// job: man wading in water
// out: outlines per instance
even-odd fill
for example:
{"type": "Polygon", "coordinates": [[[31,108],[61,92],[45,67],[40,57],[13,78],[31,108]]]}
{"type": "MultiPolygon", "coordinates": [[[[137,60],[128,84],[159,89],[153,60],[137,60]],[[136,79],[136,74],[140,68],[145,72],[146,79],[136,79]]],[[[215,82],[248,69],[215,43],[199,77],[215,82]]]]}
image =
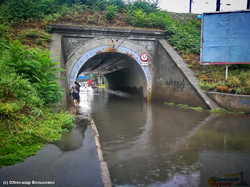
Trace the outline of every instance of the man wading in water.
{"type": "Polygon", "coordinates": [[[72,93],[73,98],[74,106],[77,107],[79,103],[79,98],[80,86],[78,82],[76,80],[74,86],[71,87],[70,92],[71,93],[72,93]]]}

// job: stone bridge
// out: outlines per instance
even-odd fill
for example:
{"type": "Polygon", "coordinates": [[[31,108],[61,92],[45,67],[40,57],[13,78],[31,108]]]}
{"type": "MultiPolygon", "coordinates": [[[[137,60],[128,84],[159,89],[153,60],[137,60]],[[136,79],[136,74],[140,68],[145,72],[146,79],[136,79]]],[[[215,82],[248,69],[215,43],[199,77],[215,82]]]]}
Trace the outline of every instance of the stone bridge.
{"type": "Polygon", "coordinates": [[[80,73],[89,74],[97,74],[102,75],[107,79],[109,89],[138,95],[145,98],[149,101],[165,101],[186,104],[193,106],[200,106],[206,108],[213,108],[218,106],[198,87],[197,81],[192,72],[186,65],[181,58],[165,40],[166,36],[164,32],[158,31],[127,29],[95,28],[90,28],[75,26],[48,25],[52,35],[52,39],[50,47],[51,53],[51,58],[60,62],[60,67],[67,70],[61,74],[61,84],[65,91],[64,101],[67,101],[68,90],[80,73]]]}

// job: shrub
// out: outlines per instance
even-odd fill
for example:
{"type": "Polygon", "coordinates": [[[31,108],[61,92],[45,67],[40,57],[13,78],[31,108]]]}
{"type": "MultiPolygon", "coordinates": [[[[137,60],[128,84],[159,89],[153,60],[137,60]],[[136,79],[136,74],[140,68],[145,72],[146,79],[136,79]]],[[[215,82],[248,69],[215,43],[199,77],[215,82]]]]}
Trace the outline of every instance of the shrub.
{"type": "Polygon", "coordinates": [[[203,89],[209,91],[214,91],[216,88],[216,84],[214,83],[208,83],[204,81],[200,80],[199,81],[199,86],[203,89]]]}
{"type": "Polygon", "coordinates": [[[44,105],[44,100],[47,105],[50,101],[55,102],[55,97],[59,96],[58,91],[59,87],[55,81],[55,74],[58,70],[53,62],[49,58],[49,53],[40,49],[30,49],[22,45],[16,41],[8,43],[4,40],[0,40],[0,46],[3,50],[0,59],[0,134],[1,138],[0,145],[0,153],[1,157],[0,162],[0,166],[13,164],[19,161],[23,161],[25,157],[33,155],[38,150],[42,144],[60,139],[62,132],[72,127],[73,121],[73,116],[63,112],[58,113],[44,105]],[[40,78],[42,83],[37,80],[40,78]],[[1,46],[5,46],[4,50],[1,46]]]}
{"type": "Polygon", "coordinates": [[[49,41],[51,41],[51,35],[46,32],[42,30],[36,29],[28,29],[23,31],[22,31],[18,37],[20,41],[24,44],[28,43],[28,44],[32,43],[38,45],[40,46],[38,47],[42,47],[46,48],[49,41]]]}
{"type": "Polygon", "coordinates": [[[117,8],[117,10],[121,10],[120,11],[125,8],[125,4],[123,0],[107,0],[107,3],[110,5],[115,5],[117,8]]]}
{"type": "Polygon", "coordinates": [[[10,27],[8,23],[4,22],[5,23],[0,24],[0,37],[3,37],[7,35],[10,31],[10,27]]]}
{"type": "Polygon", "coordinates": [[[43,100],[39,98],[37,93],[35,89],[28,80],[15,73],[15,71],[2,63],[4,62],[0,62],[0,70],[1,74],[0,79],[0,96],[2,99],[2,101],[8,102],[6,101],[18,100],[26,103],[26,105],[32,108],[43,105],[43,100]]]}
{"type": "Polygon", "coordinates": [[[10,0],[6,2],[4,6],[5,8],[3,11],[2,20],[3,18],[7,21],[14,21],[14,22],[27,20],[32,19],[41,19],[45,17],[45,15],[51,14],[57,12],[59,7],[58,1],[56,0],[10,0]]]}
{"type": "Polygon", "coordinates": [[[199,54],[200,50],[200,24],[197,20],[189,19],[185,22],[180,24],[181,23],[175,22],[169,22],[166,26],[166,32],[169,34],[168,39],[169,43],[172,44],[177,51],[185,51],[186,53],[190,53],[199,54]]]}
{"type": "Polygon", "coordinates": [[[13,118],[16,114],[17,113],[22,109],[23,105],[23,102],[22,104],[14,102],[6,103],[0,102],[0,116],[7,118],[13,118]]]}
{"type": "Polygon", "coordinates": [[[145,27],[147,24],[148,23],[147,16],[143,9],[138,9],[134,11],[133,14],[133,20],[132,22],[134,26],[139,27],[145,27]]]}
{"type": "Polygon", "coordinates": [[[106,15],[106,19],[109,21],[113,21],[117,14],[117,6],[115,5],[109,5],[108,7],[107,5],[106,15]]]}
{"type": "Polygon", "coordinates": [[[151,12],[157,11],[157,9],[158,3],[152,2],[154,3],[152,3],[145,1],[141,0],[138,0],[131,2],[127,4],[127,9],[135,11],[136,10],[140,10],[140,9],[144,11],[145,13],[149,14],[151,12]]]}
{"type": "Polygon", "coordinates": [[[28,48],[20,44],[20,42],[14,41],[9,46],[9,50],[6,51],[5,57],[4,61],[7,66],[13,68],[18,74],[27,79],[28,79],[32,86],[36,91],[38,95],[46,104],[50,104],[59,102],[61,97],[61,91],[59,86],[56,81],[58,79],[56,75],[61,69],[56,67],[57,63],[55,63],[51,60],[49,55],[49,51],[45,50],[42,50],[38,48],[28,48]]]}
{"type": "Polygon", "coordinates": [[[231,76],[233,77],[230,77],[227,83],[229,86],[233,87],[237,87],[242,85],[242,84],[241,80],[237,77],[235,76],[231,76]]]}
{"type": "Polygon", "coordinates": [[[83,0],[58,0],[60,4],[63,4],[64,3],[72,5],[72,4],[76,4],[82,1],[83,0]]]}
{"type": "Polygon", "coordinates": [[[116,4],[109,4],[105,1],[99,1],[96,7],[97,10],[102,11],[106,11],[107,10],[107,6],[112,5],[116,6],[114,5],[116,4]]]}
{"type": "Polygon", "coordinates": [[[231,65],[229,68],[230,70],[234,70],[245,69],[250,69],[250,64],[233,64],[235,65],[231,65]]]}
{"type": "Polygon", "coordinates": [[[150,27],[164,29],[168,23],[172,21],[170,16],[166,13],[168,12],[160,11],[156,11],[158,12],[151,12],[148,16],[148,18],[150,22],[150,27]]]}

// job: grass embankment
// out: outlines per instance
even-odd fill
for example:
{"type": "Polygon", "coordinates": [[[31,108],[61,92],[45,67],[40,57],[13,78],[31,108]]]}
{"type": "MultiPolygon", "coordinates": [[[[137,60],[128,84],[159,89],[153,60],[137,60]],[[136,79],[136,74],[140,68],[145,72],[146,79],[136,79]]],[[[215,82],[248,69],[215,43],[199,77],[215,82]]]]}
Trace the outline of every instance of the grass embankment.
{"type": "Polygon", "coordinates": [[[49,52],[34,48],[28,48],[15,41],[8,42],[5,40],[1,40],[0,43],[1,50],[0,63],[0,166],[12,164],[22,160],[27,156],[33,155],[38,150],[42,144],[60,139],[61,133],[72,126],[73,122],[72,116],[65,112],[56,112],[53,108],[60,100],[60,89],[54,79],[55,79],[54,73],[58,70],[53,66],[55,65],[49,58],[49,52]]]}
{"type": "Polygon", "coordinates": [[[14,164],[19,161],[23,161],[27,156],[34,155],[36,151],[40,149],[43,144],[60,139],[62,132],[70,129],[73,124],[73,116],[64,111],[55,112],[55,106],[60,103],[61,93],[61,89],[57,83],[56,73],[62,70],[56,68],[56,64],[49,57],[49,51],[45,49],[47,45],[48,34],[43,31],[36,32],[28,29],[24,33],[16,34],[13,29],[9,24],[5,23],[0,25],[0,111],[0,166],[14,164]],[[41,48],[32,48],[20,43],[24,43],[29,42],[33,45],[41,48]]]}

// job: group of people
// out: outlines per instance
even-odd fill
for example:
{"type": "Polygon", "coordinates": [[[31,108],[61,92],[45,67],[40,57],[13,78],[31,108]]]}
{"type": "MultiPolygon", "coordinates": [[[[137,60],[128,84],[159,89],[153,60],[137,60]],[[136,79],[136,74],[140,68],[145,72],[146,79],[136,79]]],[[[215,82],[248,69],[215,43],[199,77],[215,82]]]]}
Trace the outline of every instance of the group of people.
{"type": "Polygon", "coordinates": [[[80,97],[80,90],[81,84],[80,86],[79,82],[75,81],[74,84],[70,89],[70,94],[72,95],[73,99],[74,106],[77,107],[79,105],[80,97]]]}

